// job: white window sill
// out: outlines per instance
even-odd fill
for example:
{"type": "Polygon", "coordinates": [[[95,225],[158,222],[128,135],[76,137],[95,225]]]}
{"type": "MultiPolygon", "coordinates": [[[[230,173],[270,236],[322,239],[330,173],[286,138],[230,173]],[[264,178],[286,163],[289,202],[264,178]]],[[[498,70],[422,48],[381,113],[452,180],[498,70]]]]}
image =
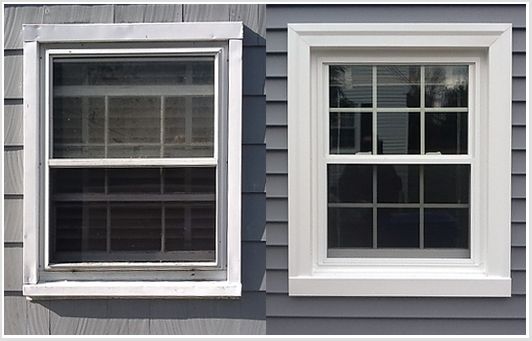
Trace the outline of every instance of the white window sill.
{"type": "Polygon", "coordinates": [[[289,296],[391,296],[432,297],[511,297],[511,278],[507,277],[491,276],[480,275],[463,277],[419,277],[412,276],[396,277],[376,277],[356,278],[319,275],[321,276],[298,276],[289,278],[289,296]]]}
{"type": "Polygon", "coordinates": [[[241,295],[241,283],[237,282],[219,281],[132,281],[114,281],[110,282],[96,281],[60,281],[58,282],[50,282],[35,284],[27,284],[23,286],[23,294],[30,299],[63,298],[104,298],[108,297],[121,298],[232,298],[239,298],[241,295]]]}

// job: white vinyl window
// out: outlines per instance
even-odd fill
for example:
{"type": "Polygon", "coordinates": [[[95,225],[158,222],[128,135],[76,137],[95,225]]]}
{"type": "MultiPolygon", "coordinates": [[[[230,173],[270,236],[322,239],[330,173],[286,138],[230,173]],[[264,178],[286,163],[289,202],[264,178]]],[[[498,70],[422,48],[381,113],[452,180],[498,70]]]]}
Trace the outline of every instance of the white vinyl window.
{"type": "Polygon", "coordinates": [[[288,54],[289,198],[289,291],[291,295],[360,296],[505,296],[510,294],[510,205],[511,49],[509,43],[511,29],[509,25],[349,24],[289,24],[288,54]]]}
{"type": "Polygon", "coordinates": [[[25,294],[34,297],[61,296],[240,296],[240,151],[241,51],[242,25],[238,23],[220,23],[213,28],[205,24],[190,23],[165,25],[46,25],[25,27],[25,65],[36,68],[35,73],[26,73],[24,98],[30,105],[26,107],[26,134],[28,145],[36,149],[25,158],[26,165],[39,164],[25,179],[28,194],[34,193],[40,200],[26,204],[24,213],[31,218],[24,224],[28,242],[25,246],[25,294]],[[123,28],[138,33],[137,39],[119,34],[123,28]],[[69,30],[76,41],[61,38],[61,34],[69,30]],[[219,39],[211,40],[211,29],[217,29],[219,39]],[[102,36],[93,36],[90,32],[99,28],[102,36]]]}

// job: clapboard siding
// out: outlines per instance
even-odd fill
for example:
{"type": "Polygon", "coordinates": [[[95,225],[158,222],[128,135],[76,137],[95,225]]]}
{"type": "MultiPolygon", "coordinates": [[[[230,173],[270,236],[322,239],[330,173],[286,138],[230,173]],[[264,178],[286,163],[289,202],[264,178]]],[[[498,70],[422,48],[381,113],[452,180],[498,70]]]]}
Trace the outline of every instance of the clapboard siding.
{"type": "Polygon", "coordinates": [[[15,104],[16,105],[4,105],[4,146],[19,146],[23,144],[23,106],[15,104]]]}
{"type": "Polygon", "coordinates": [[[267,5],[266,26],[267,30],[274,29],[286,29],[287,22],[294,23],[321,22],[326,23],[340,23],[347,22],[354,23],[358,22],[365,23],[398,23],[405,22],[462,23],[476,22],[491,23],[512,23],[514,28],[526,28],[526,11],[523,5],[509,5],[505,6],[493,5],[456,5],[452,6],[446,5],[405,5],[401,4],[397,5],[385,4],[387,5],[303,5],[295,6],[267,5]]]}
{"type": "Polygon", "coordinates": [[[266,81],[265,85],[266,103],[266,200],[267,334],[501,334],[521,334],[525,333],[526,245],[526,174],[526,28],[525,7],[516,5],[274,5],[268,5],[266,20],[266,81]],[[496,22],[512,23],[513,56],[512,75],[513,102],[512,109],[512,246],[511,254],[512,298],[442,298],[314,297],[288,297],[288,221],[287,152],[287,23],[310,23],[314,22],[362,23],[371,22],[496,22]]]}
{"type": "Polygon", "coordinates": [[[144,22],[148,23],[153,22],[179,22],[183,21],[183,11],[182,6],[170,5],[114,5],[114,23],[125,23],[144,22]]]}
{"type": "Polygon", "coordinates": [[[351,334],[355,333],[361,335],[373,334],[384,335],[454,335],[477,334],[504,335],[516,334],[516,331],[525,331],[526,323],[525,319],[505,319],[445,318],[424,319],[414,318],[405,319],[395,318],[310,318],[288,317],[268,317],[267,321],[268,325],[267,334],[298,334],[303,332],[307,334],[323,334],[326,330],[326,334],[351,334]]]}
{"type": "Polygon", "coordinates": [[[265,68],[265,5],[185,5],[171,4],[107,5],[9,5],[5,7],[4,55],[5,59],[4,95],[5,189],[5,250],[4,267],[6,271],[5,284],[6,301],[4,318],[6,334],[249,334],[265,334],[265,328],[265,216],[265,97],[264,92],[265,68]],[[22,28],[22,24],[63,23],[102,23],[177,22],[183,21],[241,21],[247,26],[244,31],[243,72],[243,92],[242,201],[242,277],[243,295],[239,300],[71,300],[27,301],[22,295],[22,243],[23,167],[22,28]]]}
{"type": "Polygon", "coordinates": [[[23,214],[22,209],[23,201],[24,200],[20,199],[9,198],[4,200],[4,242],[22,242],[22,228],[23,214]]]}

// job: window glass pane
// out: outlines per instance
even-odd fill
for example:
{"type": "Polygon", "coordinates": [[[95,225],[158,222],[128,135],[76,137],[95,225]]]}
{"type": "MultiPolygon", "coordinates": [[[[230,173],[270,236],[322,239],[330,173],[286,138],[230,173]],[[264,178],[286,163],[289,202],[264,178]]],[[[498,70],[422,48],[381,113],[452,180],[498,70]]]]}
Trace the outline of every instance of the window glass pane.
{"type": "Polygon", "coordinates": [[[377,115],[377,150],[378,154],[420,154],[420,122],[419,113],[387,113],[379,112],[377,115]]]}
{"type": "Polygon", "coordinates": [[[372,183],[373,175],[373,166],[369,165],[328,165],[328,203],[369,203],[373,201],[373,187],[372,183]]]}
{"type": "Polygon", "coordinates": [[[420,66],[398,65],[383,65],[377,67],[377,107],[391,107],[395,108],[416,107],[420,107],[420,66]]]}
{"type": "Polygon", "coordinates": [[[329,68],[329,100],[331,108],[372,108],[372,66],[342,65],[331,65],[329,68]]]}
{"type": "Polygon", "coordinates": [[[424,198],[426,203],[469,203],[470,183],[470,165],[426,165],[424,168],[425,183],[424,188],[424,198]]]}
{"type": "Polygon", "coordinates": [[[442,154],[467,154],[468,140],[468,114],[465,112],[461,113],[425,113],[425,120],[426,127],[425,132],[425,140],[426,144],[425,148],[426,152],[438,152],[442,154]]]}
{"type": "Polygon", "coordinates": [[[468,65],[455,65],[453,66],[426,66],[425,69],[425,107],[468,107],[468,65]]]}
{"type": "Polygon", "coordinates": [[[107,261],[211,261],[215,260],[216,220],[216,171],[214,167],[205,167],[199,168],[185,167],[183,168],[156,168],[62,169],[51,169],[50,174],[50,257],[52,262],[107,261]]]}
{"type": "Polygon", "coordinates": [[[469,248],[469,208],[425,208],[424,221],[425,225],[424,232],[425,236],[424,241],[426,248],[461,248],[465,249],[469,248]]]}
{"type": "Polygon", "coordinates": [[[356,247],[365,248],[372,247],[372,235],[373,217],[371,208],[345,208],[329,207],[328,212],[328,248],[356,247]]]}
{"type": "Polygon", "coordinates": [[[419,203],[419,166],[415,165],[379,165],[377,168],[377,201],[380,203],[419,203]]]}
{"type": "Polygon", "coordinates": [[[89,158],[94,157],[101,157],[104,153],[104,136],[105,102],[103,97],[55,97],[53,101],[54,119],[52,130],[55,157],[64,157],[80,155],[85,155],[89,158]]]}
{"type": "Polygon", "coordinates": [[[372,113],[340,113],[330,112],[330,154],[355,154],[359,152],[371,152],[372,148],[372,113]]]}
{"type": "Polygon", "coordinates": [[[379,208],[377,211],[377,246],[380,248],[415,248],[419,247],[419,225],[420,211],[416,208],[379,208]]]}
{"type": "Polygon", "coordinates": [[[210,157],[214,156],[214,57],[121,57],[71,58],[56,58],[53,63],[53,94],[54,98],[52,112],[53,142],[53,158],[75,158],[210,157]]]}

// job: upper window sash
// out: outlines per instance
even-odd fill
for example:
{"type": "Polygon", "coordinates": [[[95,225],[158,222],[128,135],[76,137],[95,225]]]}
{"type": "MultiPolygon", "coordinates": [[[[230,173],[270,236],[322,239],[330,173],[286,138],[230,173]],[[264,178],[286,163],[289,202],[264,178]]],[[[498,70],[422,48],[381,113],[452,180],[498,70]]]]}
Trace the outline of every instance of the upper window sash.
{"type": "MultiPolygon", "coordinates": [[[[44,105],[45,111],[45,153],[44,158],[50,167],[69,166],[85,167],[120,166],[161,166],[212,165],[218,163],[220,143],[220,112],[222,104],[220,100],[221,91],[220,86],[225,83],[223,71],[224,48],[166,48],[144,49],[139,48],[91,49],[47,49],[44,67],[45,101],[44,105]],[[213,157],[171,157],[149,158],[99,158],[95,159],[87,158],[55,158],[51,155],[53,147],[53,136],[51,132],[51,101],[53,97],[52,78],[52,66],[54,58],[84,57],[98,59],[107,56],[139,57],[146,56],[152,57],[185,56],[207,56],[214,57],[214,136],[213,157]]],[[[152,94],[161,96],[165,94],[152,94]]]]}

